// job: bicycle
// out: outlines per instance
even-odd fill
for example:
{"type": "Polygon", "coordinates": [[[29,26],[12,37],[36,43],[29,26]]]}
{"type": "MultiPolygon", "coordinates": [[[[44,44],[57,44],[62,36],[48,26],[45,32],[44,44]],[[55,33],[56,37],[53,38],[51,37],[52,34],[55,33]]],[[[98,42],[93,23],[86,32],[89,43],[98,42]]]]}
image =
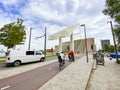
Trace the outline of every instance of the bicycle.
{"type": "Polygon", "coordinates": [[[68,56],[69,60],[70,61],[72,62],[75,61],[74,58],[74,56],[70,55],[68,56]]]}
{"type": "Polygon", "coordinates": [[[60,62],[59,63],[59,69],[61,70],[65,63],[64,61],[60,62]]]}

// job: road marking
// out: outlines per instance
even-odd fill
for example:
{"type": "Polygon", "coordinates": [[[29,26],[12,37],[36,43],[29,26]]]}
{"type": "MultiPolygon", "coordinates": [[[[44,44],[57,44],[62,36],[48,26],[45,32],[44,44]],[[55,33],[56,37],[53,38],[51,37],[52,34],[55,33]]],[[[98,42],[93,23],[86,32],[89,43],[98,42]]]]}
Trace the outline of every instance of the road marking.
{"type": "Polygon", "coordinates": [[[51,70],[51,68],[48,69],[51,70]]]}
{"type": "Polygon", "coordinates": [[[6,86],[0,89],[0,90],[4,90],[10,87],[11,86],[6,86]]]}

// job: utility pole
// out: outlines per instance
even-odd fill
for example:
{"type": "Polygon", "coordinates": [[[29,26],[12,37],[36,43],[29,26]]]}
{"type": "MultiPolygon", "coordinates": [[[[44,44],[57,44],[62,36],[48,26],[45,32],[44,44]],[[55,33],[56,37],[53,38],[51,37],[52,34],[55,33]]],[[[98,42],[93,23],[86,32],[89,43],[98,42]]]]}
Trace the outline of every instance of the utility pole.
{"type": "Polygon", "coordinates": [[[44,33],[45,39],[44,44],[44,48],[45,58],[46,56],[46,32],[47,28],[45,26],[45,35],[44,33]]]}
{"type": "Polygon", "coordinates": [[[85,27],[84,28],[85,41],[86,53],[87,64],[89,62],[88,59],[88,54],[87,43],[86,32],[86,28],[85,24],[80,25],[85,27]]]}
{"type": "Polygon", "coordinates": [[[30,50],[31,38],[31,33],[33,28],[30,28],[29,40],[29,43],[28,50],[30,50]]]}
{"type": "Polygon", "coordinates": [[[47,33],[46,35],[47,31],[47,28],[45,26],[45,31],[44,35],[36,37],[36,39],[44,37],[44,53],[46,58],[46,43],[47,39],[46,41],[47,37],[46,39],[47,33]]]}
{"type": "Polygon", "coordinates": [[[119,63],[118,58],[117,46],[116,43],[115,38],[114,31],[112,23],[112,21],[110,21],[111,29],[112,34],[113,38],[115,51],[116,55],[116,62],[119,63]]]}

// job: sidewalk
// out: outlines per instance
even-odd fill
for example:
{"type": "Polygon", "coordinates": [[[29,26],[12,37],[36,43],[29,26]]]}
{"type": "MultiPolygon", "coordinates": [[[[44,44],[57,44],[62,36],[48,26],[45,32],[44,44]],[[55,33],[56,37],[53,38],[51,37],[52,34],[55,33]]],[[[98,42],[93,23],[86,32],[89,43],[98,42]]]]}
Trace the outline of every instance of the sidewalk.
{"type": "Polygon", "coordinates": [[[41,87],[39,90],[85,90],[85,89],[87,85],[88,80],[90,75],[90,73],[92,69],[93,61],[92,56],[89,56],[89,63],[87,63],[86,58],[85,56],[81,58],[82,59],[77,60],[71,64],[65,69],[62,71],[57,75],[41,87]]]}
{"type": "Polygon", "coordinates": [[[97,69],[93,71],[93,75],[92,76],[91,81],[90,84],[91,82],[91,86],[90,90],[120,90],[120,64],[115,63],[116,60],[115,59],[111,60],[109,58],[105,57],[105,66],[99,65],[97,65],[97,69]]]}

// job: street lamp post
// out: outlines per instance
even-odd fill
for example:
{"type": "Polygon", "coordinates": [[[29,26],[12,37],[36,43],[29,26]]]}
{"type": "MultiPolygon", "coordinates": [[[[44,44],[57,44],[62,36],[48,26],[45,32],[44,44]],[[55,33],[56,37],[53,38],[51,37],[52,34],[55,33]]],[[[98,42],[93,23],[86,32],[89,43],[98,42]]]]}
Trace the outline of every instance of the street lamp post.
{"type": "Polygon", "coordinates": [[[45,26],[45,35],[44,33],[45,39],[44,44],[44,48],[45,58],[46,56],[46,32],[47,28],[45,26]]]}
{"type": "Polygon", "coordinates": [[[30,50],[31,38],[31,33],[33,28],[30,28],[29,40],[29,43],[28,50],[30,50]]]}
{"type": "Polygon", "coordinates": [[[85,44],[86,50],[86,54],[87,64],[89,62],[88,59],[88,55],[87,42],[86,33],[86,29],[85,24],[80,25],[83,26],[84,26],[84,30],[85,40],[85,44]]]}
{"type": "Polygon", "coordinates": [[[109,22],[111,26],[111,30],[113,38],[115,51],[116,55],[116,62],[119,63],[118,58],[117,46],[116,43],[115,38],[114,31],[112,23],[112,21],[109,22]]]}

